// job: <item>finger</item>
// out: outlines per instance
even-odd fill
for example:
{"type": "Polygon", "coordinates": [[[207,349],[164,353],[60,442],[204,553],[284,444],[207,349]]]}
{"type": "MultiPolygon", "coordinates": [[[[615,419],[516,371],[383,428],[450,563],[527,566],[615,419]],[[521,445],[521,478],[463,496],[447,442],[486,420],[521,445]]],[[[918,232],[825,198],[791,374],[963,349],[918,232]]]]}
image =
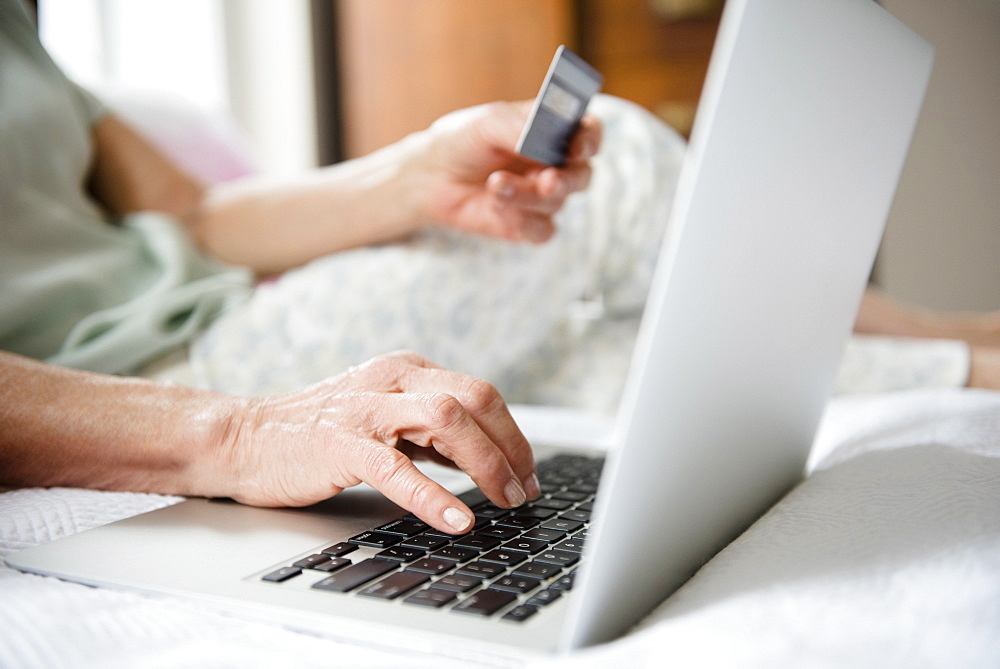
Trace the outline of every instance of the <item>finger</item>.
{"type": "Polygon", "coordinates": [[[598,118],[588,114],[582,118],[578,129],[570,143],[568,154],[568,160],[586,161],[595,156],[600,148],[603,137],[603,126],[598,118]]]}
{"type": "Polygon", "coordinates": [[[422,520],[440,530],[453,534],[462,534],[470,529],[474,521],[474,515],[466,505],[442,486],[421,473],[407,455],[381,442],[376,441],[363,444],[360,469],[356,474],[359,478],[379,491],[396,504],[412,512],[422,520]]]}
{"type": "MultiPolygon", "coordinates": [[[[435,443],[436,450],[467,472],[491,499],[510,483],[500,478],[512,472],[531,499],[540,495],[530,446],[513,419],[499,392],[487,382],[439,367],[422,356],[409,352],[396,352],[373,359],[358,369],[355,386],[366,391],[378,390],[394,394],[380,397],[383,415],[372,422],[381,432],[378,437],[385,443],[394,443],[397,438],[409,439],[423,446],[431,445],[432,441],[427,434],[420,435],[422,439],[415,439],[400,429],[414,430],[413,434],[418,434],[417,427],[426,427],[441,419],[447,420],[448,412],[456,409],[446,398],[456,400],[462,420],[469,419],[476,428],[462,435],[473,439],[474,447],[483,449],[480,461],[473,454],[471,463],[468,456],[456,457],[449,451],[450,445],[443,449],[435,443]],[[410,402],[396,408],[395,415],[383,408],[389,398],[398,399],[406,394],[416,393],[440,398],[446,403],[439,415],[428,416],[414,413],[410,402]],[[502,456],[506,469],[494,461],[498,453],[502,456]],[[497,484],[481,484],[479,479],[484,478],[497,484]]],[[[471,427],[466,423],[452,428],[471,427]]]]}
{"type": "Polygon", "coordinates": [[[377,393],[367,399],[367,410],[370,422],[371,437],[384,444],[396,445],[401,438],[422,447],[431,447],[465,471],[489,499],[499,506],[512,507],[523,504],[527,497],[523,485],[515,474],[504,453],[489,439],[456,398],[445,393],[405,394],[377,393]]]}
{"type": "MultiPolygon", "coordinates": [[[[535,498],[539,493],[534,460],[530,445],[511,415],[505,402],[494,386],[485,381],[445,369],[412,369],[401,380],[404,392],[439,392],[443,389],[459,401],[462,408],[494,446],[500,451],[530,497],[535,498]]],[[[466,469],[462,462],[455,462],[466,469]]]]}
{"type": "Polygon", "coordinates": [[[398,350],[379,355],[351,368],[343,375],[329,379],[323,383],[342,388],[346,386],[364,391],[403,392],[401,378],[413,368],[441,369],[440,367],[426,358],[412,351],[398,350]]]}
{"type": "Polygon", "coordinates": [[[537,213],[521,209],[512,208],[502,214],[499,224],[502,228],[501,236],[512,241],[520,242],[524,241],[539,244],[548,241],[555,233],[556,227],[551,215],[537,213]]]}
{"type": "Polygon", "coordinates": [[[395,396],[384,396],[387,402],[396,404],[389,411],[396,418],[406,422],[398,430],[398,435],[417,445],[432,448],[453,462],[470,476],[488,498],[499,506],[516,507],[528,500],[524,485],[514,471],[505,452],[490,439],[457,398],[445,393],[432,393],[395,396]]]}
{"type": "Polygon", "coordinates": [[[402,439],[396,444],[395,448],[413,459],[425,460],[450,469],[459,469],[459,467],[452,461],[432,448],[426,448],[404,439],[402,439]]]}
{"type": "Polygon", "coordinates": [[[506,170],[499,170],[491,174],[487,180],[487,190],[505,205],[515,206],[539,213],[552,214],[559,210],[569,194],[585,189],[589,184],[591,177],[591,168],[586,162],[572,162],[561,168],[550,167],[521,174],[506,170]]]}

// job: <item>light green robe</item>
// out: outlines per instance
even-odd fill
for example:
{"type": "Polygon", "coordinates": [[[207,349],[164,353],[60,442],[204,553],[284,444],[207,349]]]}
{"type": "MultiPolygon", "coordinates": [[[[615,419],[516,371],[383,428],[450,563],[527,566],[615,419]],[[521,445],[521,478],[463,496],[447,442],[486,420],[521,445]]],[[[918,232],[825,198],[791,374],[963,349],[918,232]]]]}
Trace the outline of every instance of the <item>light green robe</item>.
{"type": "Polygon", "coordinates": [[[157,356],[180,347],[230,305],[244,300],[250,293],[253,278],[248,270],[225,266],[204,256],[192,243],[179,222],[163,214],[145,211],[113,221],[88,195],[85,183],[92,156],[91,126],[105,111],[100,102],[68,80],[43,50],[34,27],[18,0],[0,0],[0,348],[65,366],[111,373],[127,373],[157,356]]]}

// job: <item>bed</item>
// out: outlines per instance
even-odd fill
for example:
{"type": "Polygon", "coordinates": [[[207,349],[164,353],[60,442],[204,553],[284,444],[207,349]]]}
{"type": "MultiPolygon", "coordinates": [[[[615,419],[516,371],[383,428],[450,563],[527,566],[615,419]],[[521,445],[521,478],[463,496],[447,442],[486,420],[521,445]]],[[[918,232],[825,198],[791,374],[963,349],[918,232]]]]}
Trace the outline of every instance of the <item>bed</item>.
{"type": "MultiPolygon", "coordinates": [[[[536,663],[544,667],[662,666],[666,664],[709,666],[1000,666],[1000,392],[953,389],[925,389],[887,393],[839,396],[828,407],[804,480],[741,536],[707,563],[693,578],[625,636],[612,643],[536,663]]],[[[104,590],[18,572],[5,564],[10,552],[180,501],[177,497],[57,488],[3,490],[0,497],[0,667],[72,666],[253,666],[450,667],[476,664],[329,640],[287,629],[278,621],[251,620],[225,615],[187,599],[104,590]]],[[[538,438],[567,423],[565,413],[532,408],[525,430],[538,438]]]]}

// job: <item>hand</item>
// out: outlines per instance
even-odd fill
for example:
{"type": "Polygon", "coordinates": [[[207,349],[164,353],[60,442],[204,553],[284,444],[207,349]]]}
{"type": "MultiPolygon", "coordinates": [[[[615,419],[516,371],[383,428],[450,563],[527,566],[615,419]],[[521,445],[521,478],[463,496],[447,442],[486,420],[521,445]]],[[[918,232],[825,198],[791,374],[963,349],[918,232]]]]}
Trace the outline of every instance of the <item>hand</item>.
{"type": "Polygon", "coordinates": [[[241,492],[232,496],[240,502],[265,506],[302,506],[321,501],[364,481],[435,528],[455,534],[467,531],[475,520],[471,511],[453,495],[420,472],[409,458],[421,457],[463,468],[493,503],[503,507],[515,507],[540,494],[531,450],[496,390],[486,382],[443,369],[412,353],[394,353],[376,358],[341,375],[294,393],[248,401],[245,413],[235,422],[230,450],[234,476],[241,492]]]}
{"type": "Polygon", "coordinates": [[[511,103],[497,102],[455,112],[440,119],[429,129],[430,143],[419,168],[425,175],[427,200],[425,206],[428,218],[435,223],[471,232],[514,241],[545,242],[555,233],[552,217],[562,206],[567,196],[588,186],[591,172],[588,161],[598,150],[601,139],[601,125],[595,117],[585,115],[571,144],[567,161],[561,169],[543,165],[515,153],[514,148],[531,109],[531,102],[511,103]]]}

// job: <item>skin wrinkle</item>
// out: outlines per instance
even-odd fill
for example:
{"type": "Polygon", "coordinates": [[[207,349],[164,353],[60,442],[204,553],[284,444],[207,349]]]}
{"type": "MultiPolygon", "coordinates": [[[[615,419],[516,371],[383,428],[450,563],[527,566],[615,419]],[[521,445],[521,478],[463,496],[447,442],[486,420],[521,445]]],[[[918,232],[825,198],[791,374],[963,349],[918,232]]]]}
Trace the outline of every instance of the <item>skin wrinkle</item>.
{"type": "MultiPolygon", "coordinates": [[[[485,459],[492,460],[495,467],[499,454],[494,457],[487,451],[480,447],[473,453],[465,454],[461,451],[454,449],[447,441],[437,444],[434,438],[435,434],[449,435],[455,433],[481,432],[478,425],[470,417],[459,400],[452,396],[439,394],[425,398],[427,415],[423,418],[423,422],[428,425],[427,435],[420,431],[424,438],[418,441],[407,434],[403,435],[409,440],[421,446],[423,442],[468,471],[472,462],[479,464],[485,459]]],[[[514,474],[508,469],[510,477],[514,474]]]]}
{"type": "MultiPolygon", "coordinates": [[[[246,503],[269,506],[288,504],[302,506],[312,503],[311,496],[303,491],[292,490],[288,480],[311,480],[311,468],[303,460],[303,455],[307,461],[310,457],[299,444],[308,443],[308,435],[315,432],[322,422],[321,413],[308,411],[308,401],[304,398],[281,398],[267,404],[253,403],[250,414],[243,424],[251,427],[245,441],[252,446],[241,449],[249,456],[246,460],[259,460],[259,448],[252,445],[272,441],[280,446],[283,456],[283,467],[294,466],[295,472],[282,472],[281,477],[267,475],[268,469],[259,462],[253,462],[244,472],[266,472],[263,477],[244,476],[245,480],[256,482],[256,493],[238,500],[246,503]],[[287,420],[276,420],[271,417],[276,409],[302,409],[297,414],[305,416],[298,422],[287,420]],[[268,479],[278,486],[279,492],[266,493],[268,479]]],[[[344,488],[331,484],[330,497],[337,494],[344,488]]]]}

